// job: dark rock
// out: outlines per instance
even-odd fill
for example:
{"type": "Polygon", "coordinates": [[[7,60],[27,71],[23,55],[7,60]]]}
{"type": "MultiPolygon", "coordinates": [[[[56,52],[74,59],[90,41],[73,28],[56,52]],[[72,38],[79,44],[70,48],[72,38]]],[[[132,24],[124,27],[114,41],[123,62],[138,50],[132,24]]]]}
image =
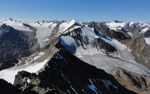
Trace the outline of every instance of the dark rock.
{"type": "Polygon", "coordinates": [[[15,86],[20,90],[20,94],[63,94],[58,90],[53,89],[51,88],[50,90],[49,87],[45,87],[47,86],[45,85],[43,80],[39,79],[38,75],[37,75],[34,73],[30,73],[25,71],[21,71],[20,73],[19,71],[15,78],[14,86],[15,86]]]}
{"type": "Polygon", "coordinates": [[[146,37],[150,37],[150,30],[149,30],[145,32],[144,35],[146,37]]]}
{"type": "Polygon", "coordinates": [[[0,94],[19,94],[18,89],[16,87],[2,79],[0,79],[0,94]]]}
{"type": "Polygon", "coordinates": [[[6,60],[18,59],[23,57],[31,55],[32,53],[39,49],[39,44],[37,43],[37,39],[35,37],[35,33],[33,32],[20,31],[13,28],[4,24],[0,28],[0,55],[1,59],[0,57],[0,62],[2,62],[6,60]]]}
{"type": "Polygon", "coordinates": [[[104,23],[100,23],[92,22],[87,24],[89,25],[88,26],[92,28],[94,28],[94,32],[97,34],[98,34],[112,38],[120,39],[121,40],[130,39],[130,37],[126,35],[126,32],[125,34],[123,30],[118,32],[117,30],[117,32],[113,30],[110,30],[104,23]]]}
{"type": "Polygon", "coordinates": [[[100,38],[96,39],[95,40],[98,47],[105,50],[107,52],[105,53],[112,52],[116,52],[117,51],[116,48],[115,48],[109,44],[105,42],[105,41],[100,38]]]}
{"type": "Polygon", "coordinates": [[[12,59],[14,60],[8,60],[1,63],[0,64],[0,70],[1,70],[15,66],[16,63],[17,65],[18,61],[17,59],[12,59]]]}
{"type": "Polygon", "coordinates": [[[108,93],[115,94],[134,94],[133,92],[129,91],[119,84],[114,78],[114,77],[108,74],[102,70],[88,64],[82,61],[64,49],[63,48],[59,43],[58,45],[56,46],[61,48],[61,50],[57,53],[55,54],[53,58],[49,61],[49,63],[45,69],[40,71],[39,76],[38,74],[40,80],[43,81],[43,85],[51,88],[52,87],[68,94],[69,93],[74,94],[72,93],[87,94],[85,93],[94,94],[97,92],[99,94],[100,94],[100,91],[103,94],[110,94],[108,93]],[[108,85],[108,87],[107,89],[107,84],[104,83],[105,81],[109,83],[109,82],[113,84],[108,85]],[[93,89],[89,87],[94,85],[95,89],[96,90],[91,90],[93,89]]]}
{"type": "Polygon", "coordinates": [[[30,24],[23,23],[24,26],[29,28],[33,31],[36,31],[37,29],[29,25],[30,24]]]}

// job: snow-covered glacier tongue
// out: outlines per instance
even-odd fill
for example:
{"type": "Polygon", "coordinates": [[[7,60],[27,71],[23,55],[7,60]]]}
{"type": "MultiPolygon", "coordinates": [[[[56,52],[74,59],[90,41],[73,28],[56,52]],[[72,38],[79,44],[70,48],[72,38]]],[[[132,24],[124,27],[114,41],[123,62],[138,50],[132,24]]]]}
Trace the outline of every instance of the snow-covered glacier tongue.
{"type": "MultiPolygon", "coordinates": [[[[144,65],[140,64],[135,61],[134,57],[131,52],[129,48],[125,45],[118,41],[117,39],[108,37],[108,36],[100,34],[96,34],[94,31],[94,28],[89,27],[86,25],[81,25],[81,27],[73,29],[72,30],[72,31],[64,35],[61,35],[61,44],[69,51],[75,55],[82,60],[90,64],[106,71],[107,73],[112,74],[113,74],[114,70],[116,67],[120,67],[129,71],[135,73],[142,75],[150,75],[150,69],[144,65]]],[[[125,24],[126,23],[121,23],[122,28],[125,24]]],[[[121,25],[118,23],[114,25],[116,26],[121,25]]],[[[112,23],[108,24],[106,24],[112,26],[112,23]]]]}

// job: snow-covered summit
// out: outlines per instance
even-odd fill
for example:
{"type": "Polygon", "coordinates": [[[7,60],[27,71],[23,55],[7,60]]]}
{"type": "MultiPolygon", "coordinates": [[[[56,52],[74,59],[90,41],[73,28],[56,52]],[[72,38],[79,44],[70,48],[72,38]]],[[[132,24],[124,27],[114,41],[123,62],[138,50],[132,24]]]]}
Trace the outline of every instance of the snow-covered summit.
{"type": "Polygon", "coordinates": [[[15,20],[11,18],[10,18],[6,20],[5,20],[0,23],[0,26],[4,24],[5,24],[14,28],[15,29],[23,31],[31,31],[30,28],[29,28],[25,26],[24,27],[24,23],[20,21],[15,20]]]}
{"type": "Polygon", "coordinates": [[[72,19],[74,20],[64,22],[60,24],[59,28],[59,32],[62,33],[63,33],[72,26],[76,23],[76,20],[72,19]]]}
{"type": "Polygon", "coordinates": [[[127,24],[126,22],[118,21],[117,22],[115,21],[111,22],[106,23],[106,25],[112,30],[118,30],[119,28],[119,30],[127,24]]]}

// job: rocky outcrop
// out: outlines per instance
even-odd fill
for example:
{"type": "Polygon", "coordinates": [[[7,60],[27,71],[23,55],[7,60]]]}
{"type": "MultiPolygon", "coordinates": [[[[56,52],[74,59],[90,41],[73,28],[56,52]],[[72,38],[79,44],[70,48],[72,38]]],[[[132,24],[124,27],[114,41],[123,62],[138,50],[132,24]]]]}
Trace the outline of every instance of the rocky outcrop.
{"type": "Polygon", "coordinates": [[[8,60],[1,63],[0,64],[0,70],[1,70],[15,66],[15,63],[16,65],[19,61],[16,59],[12,59],[14,60],[8,60]]]}
{"type": "Polygon", "coordinates": [[[136,61],[140,63],[147,65],[145,66],[150,66],[150,62],[149,62],[150,60],[149,56],[150,58],[150,49],[149,51],[150,47],[147,43],[146,45],[144,38],[141,36],[134,38],[130,40],[119,41],[125,44],[126,46],[127,44],[127,46],[131,51],[133,55],[134,56],[136,61]]]}
{"type": "Polygon", "coordinates": [[[20,72],[16,75],[14,85],[15,86],[19,89],[20,93],[21,94],[27,94],[31,93],[36,94],[74,94],[74,93],[83,94],[89,93],[90,94],[136,94],[133,92],[128,90],[121,85],[116,81],[114,77],[108,74],[104,71],[88,64],[82,61],[66,50],[62,47],[60,43],[58,43],[56,47],[60,49],[60,51],[56,53],[46,66],[38,73],[38,75],[34,73],[30,73],[23,71],[20,72]]]}
{"type": "MultiPolygon", "coordinates": [[[[76,47],[73,46],[71,47],[67,45],[65,46],[68,51],[72,53],[76,53],[76,49],[78,49],[78,47],[79,47],[85,50],[90,50],[90,46],[91,47],[95,49],[97,49],[97,51],[103,49],[104,51],[104,53],[112,53],[117,51],[116,48],[111,45],[103,40],[104,39],[98,38],[94,38],[94,35],[92,38],[94,39],[91,39],[91,37],[85,36],[83,35],[83,31],[81,30],[85,27],[83,25],[83,27],[75,29],[68,33],[64,35],[61,36],[68,36],[72,38],[73,38],[74,42],[75,40],[76,47]]],[[[104,35],[103,37],[105,37],[104,35]]],[[[87,32],[88,34],[88,31],[87,32]]]]}
{"type": "Polygon", "coordinates": [[[18,94],[64,94],[58,90],[52,89],[54,88],[46,87],[46,85],[44,83],[45,81],[41,79],[39,79],[38,75],[37,75],[34,73],[29,73],[25,71],[21,71],[20,73],[19,71],[15,78],[14,86],[15,86],[19,89],[20,93],[18,94]]]}
{"type": "Polygon", "coordinates": [[[124,32],[123,30],[122,30],[118,32],[114,31],[115,30],[111,30],[104,24],[106,23],[101,23],[92,22],[88,23],[88,26],[92,28],[94,28],[94,32],[97,34],[98,34],[112,38],[116,38],[121,40],[130,39],[131,37],[125,33],[124,32]]]}
{"type": "Polygon", "coordinates": [[[132,73],[128,71],[121,68],[116,68],[114,73],[114,77],[116,78],[118,82],[122,84],[122,85],[128,89],[133,91],[139,94],[150,94],[150,77],[138,75],[139,74],[132,73]]]}
{"type": "Polygon", "coordinates": [[[117,82],[114,78],[114,77],[108,74],[102,70],[96,68],[82,61],[66,50],[59,44],[57,44],[57,47],[61,47],[61,50],[54,55],[54,56],[49,62],[45,68],[46,69],[41,70],[41,72],[39,72],[38,76],[40,80],[40,81],[44,81],[41,83],[45,88],[47,87],[56,89],[68,94],[78,93],[81,94],[87,94],[85,93],[94,94],[134,94],[134,92],[132,92],[126,89],[117,82]]]}
{"type": "Polygon", "coordinates": [[[150,30],[149,30],[145,32],[144,35],[146,37],[150,37],[150,30]]]}
{"type": "Polygon", "coordinates": [[[97,46],[101,49],[104,49],[105,51],[105,53],[112,52],[116,52],[117,51],[116,48],[115,48],[111,45],[106,42],[100,38],[96,38],[98,39],[95,39],[95,42],[97,46]]]}
{"type": "Polygon", "coordinates": [[[89,27],[94,28],[94,32],[97,34],[100,34],[105,36],[112,37],[111,33],[110,35],[110,30],[104,23],[90,22],[91,23],[86,23],[89,27]]]}

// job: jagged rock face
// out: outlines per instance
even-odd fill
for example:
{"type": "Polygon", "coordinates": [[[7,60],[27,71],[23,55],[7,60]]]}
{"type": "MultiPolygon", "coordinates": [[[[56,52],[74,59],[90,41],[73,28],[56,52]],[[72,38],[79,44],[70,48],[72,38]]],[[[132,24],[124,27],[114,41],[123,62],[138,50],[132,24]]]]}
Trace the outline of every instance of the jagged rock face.
{"type": "MultiPolygon", "coordinates": [[[[81,94],[87,94],[85,93],[94,94],[134,94],[133,92],[129,91],[121,86],[113,77],[102,70],[96,68],[92,66],[87,64],[76,57],[64,49],[62,47],[61,50],[57,53],[54,56],[49,62],[45,69],[40,72],[38,76],[40,80],[44,82],[45,83],[43,83],[45,87],[54,88],[68,94],[78,93],[81,94]]],[[[59,46],[60,48],[60,45],[59,46]]]]}
{"type": "Polygon", "coordinates": [[[0,40],[0,55],[1,59],[0,57],[0,62],[7,60],[16,59],[27,56],[31,54],[38,49],[39,49],[39,45],[37,43],[37,38],[36,40],[34,32],[21,31],[17,30],[16,30],[13,28],[4,24],[0,28],[1,33],[0,40]]]}
{"type": "Polygon", "coordinates": [[[2,79],[0,79],[0,94],[18,94],[19,92],[17,88],[9,83],[2,79]]]}
{"type": "Polygon", "coordinates": [[[124,86],[130,90],[131,90],[139,94],[150,94],[150,79],[149,81],[150,77],[146,76],[143,76],[133,73],[130,72],[121,68],[116,68],[114,74],[114,76],[118,81],[120,83],[124,86]]]}
{"type": "Polygon", "coordinates": [[[96,44],[99,48],[104,49],[106,53],[109,52],[116,52],[117,51],[116,48],[115,48],[109,44],[107,43],[103,40],[99,38],[97,39],[95,39],[96,44]]]}
{"type": "Polygon", "coordinates": [[[38,85],[40,82],[37,76],[35,73],[28,73],[29,72],[21,71],[21,72],[18,72],[18,74],[15,76],[14,86],[16,86],[19,90],[23,90],[28,87],[28,84],[30,84],[30,83],[34,85],[38,85]],[[34,79],[33,78],[34,78],[34,79]],[[32,83],[31,82],[32,82],[32,83]]]}
{"type": "Polygon", "coordinates": [[[70,52],[74,54],[78,53],[78,49],[82,50],[91,51],[89,50],[93,49],[98,51],[102,49],[106,52],[103,53],[111,52],[112,53],[117,51],[116,48],[115,48],[111,45],[100,38],[93,38],[97,35],[94,32],[90,31],[88,31],[86,32],[84,29],[91,29],[91,28],[83,26],[83,27],[75,29],[68,33],[64,35],[62,35],[61,40],[61,42],[66,49],[70,52]],[[69,41],[69,37],[71,40],[72,38],[72,41],[69,42],[72,42],[72,44],[70,45],[67,44],[63,37],[64,37],[68,38],[69,41]],[[88,33],[91,33],[92,36],[88,36],[89,35],[88,33]],[[73,41],[74,41],[74,45],[73,42],[73,41]],[[87,35],[85,34],[87,33],[87,35]]]}
{"type": "Polygon", "coordinates": [[[94,28],[94,32],[97,34],[100,34],[106,36],[112,37],[112,34],[111,36],[109,28],[105,25],[103,24],[105,23],[101,23],[91,22],[86,24],[88,25],[88,26],[92,28],[94,28]]]}
{"type": "Polygon", "coordinates": [[[30,94],[28,93],[35,94],[63,94],[63,92],[67,94],[71,94],[75,93],[82,94],[126,94],[136,94],[126,89],[117,82],[113,77],[102,70],[96,68],[92,66],[87,64],[76,57],[67,51],[63,48],[61,48],[61,50],[54,55],[54,56],[49,62],[45,68],[46,69],[41,70],[41,72],[37,75],[33,73],[29,73],[24,71],[19,72],[16,76],[14,84],[19,90],[20,94],[30,94]]]}
{"type": "Polygon", "coordinates": [[[92,28],[94,28],[94,32],[97,34],[102,34],[100,35],[106,36],[111,38],[115,38],[123,40],[128,39],[130,39],[130,36],[129,36],[125,33],[123,31],[117,32],[113,30],[111,30],[104,24],[106,23],[102,23],[90,22],[92,23],[88,23],[88,26],[92,28]]]}
{"type": "Polygon", "coordinates": [[[132,53],[135,58],[136,61],[140,63],[147,65],[145,66],[150,66],[150,61],[149,63],[150,59],[149,57],[150,55],[150,51],[147,49],[150,49],[150,46],[147,44],[146,43],[144,39],[144,37],[149,37],[149,30],[147,31],[143,34],[140,33],[141,29],[142,28],[136,25],[135,27],[130,27],[126,25],[126,26],[119,30],[118,31],[110,30],[106,27],[104,23],[102,24],[103,23],[99,23],[91,22],[93,23],[89,23],[88,26],[89,26],[93,28],[94,28],[95,33],[100,34],[101,34],[108,37],[117,39],[119,41],[124,44],[130,49],[132,53]],[[125,33],[125,30],[127,30],[132,33],[132,36],[133,38],[125,33]]]}
{"type": "Polygon", "coordinates": [[[149,30],[145,32],[144,35],[146,37],[150,37],[150,30],[149,30]]]}
{"type": "Polygon", "coordinates": [[[37,75],[34,73],[29,73],[25,71],[20,71],[22,72],[18,72],[18,74],[16,76],[15,83],[14,81],[14,86],[16,86],[19,90],[20,93],[18,94],[64,94],[59,91],[45,86],[47,85],[44,84],[45,81],[41,79],[39,79],[38,75],[37,75]]]}

